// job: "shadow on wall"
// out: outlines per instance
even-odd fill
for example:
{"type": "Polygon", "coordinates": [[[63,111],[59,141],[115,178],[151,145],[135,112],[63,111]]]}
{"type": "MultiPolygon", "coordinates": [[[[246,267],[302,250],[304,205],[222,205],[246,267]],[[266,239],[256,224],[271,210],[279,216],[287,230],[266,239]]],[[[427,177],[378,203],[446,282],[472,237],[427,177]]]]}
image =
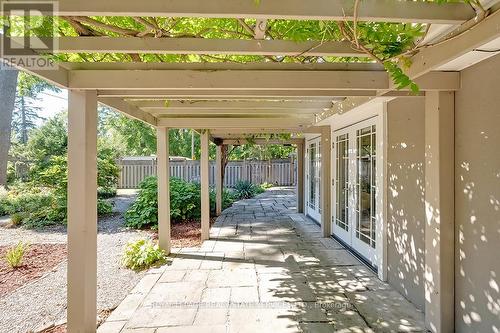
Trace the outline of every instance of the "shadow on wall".
{"type": "MultiPolygon", "coordinates": [[[[466,162],[462,161],[459,165],[456,181],[457,188],[456,195],[457,212],[456,227],[455,279],[456,287],[455,301],[457,330],[461,326],[463,332],[500,332],[500,294],[499,290],[500,246],[500,204],[498,194],[484,191],[488,185],[474,179],[478,178],[477,169],[485,171],[483,163],[466,162]],[[478,167],[475,171],[470,170],[478,167]]],[[[481,178],[489,175],[492,179],[497,178],[497,193],[500,186],[500,174],[490,169],[489,173],[482,173],[481,178]]]]}
{"type": "Polygon", "coordinates": [[[467,332],[496,333],[500,332],[500,288],[499,284],[500,264],[500,151],[499,147],[500,137],[500,114],[499,110],[500,98],[498,91],[500,80],[500,56],[496,56],[467,69],[461,73],[462,87],[455,95],[456,110],[455,115],[455,288],[455,320],[456,332],[467,332]]]}
{"type": "Polygon", "coordinates": [[[425,224],[425,214],[424,191],[425,186],[424,171],[424,101],[422,97],[413,99],[402,99],[391,101],[388,105],[387,122],[388,132],[387,173],[387,225],[388,229],[387,242],[388,268],[388,282],[403,295],[421,310],[424,310],[424,304],[425,224]]]}

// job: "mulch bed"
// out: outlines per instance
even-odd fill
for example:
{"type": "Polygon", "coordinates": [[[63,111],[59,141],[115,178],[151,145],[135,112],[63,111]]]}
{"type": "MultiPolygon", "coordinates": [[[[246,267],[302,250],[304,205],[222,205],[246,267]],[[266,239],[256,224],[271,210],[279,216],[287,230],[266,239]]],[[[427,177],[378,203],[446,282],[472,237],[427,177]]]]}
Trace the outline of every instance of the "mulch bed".
{"type": "Polygon", "coordinates": [[[5,258],[5,255],[10,246],[0,246],[0,297],[5,296],[25,284],[42,276],[53,269],[67,257],[67,251],[66,244],[32,244],[24,255],[22,267],[14,269],[9,266],[5,258]]]}
{"type": "MultiPolygon", "coordinates": [[[[201,245],[201,225],[200,220],[191,220],[187,221],[171,221],[171,245],[173,248],[190,247],[197,247],[201,245]]],[[[210,219],[210,225],[214,224],[216,220],[215,217],[210,219]]],[[[157,232],[155,232],[152,237],[157,240],[157,232]]]]}

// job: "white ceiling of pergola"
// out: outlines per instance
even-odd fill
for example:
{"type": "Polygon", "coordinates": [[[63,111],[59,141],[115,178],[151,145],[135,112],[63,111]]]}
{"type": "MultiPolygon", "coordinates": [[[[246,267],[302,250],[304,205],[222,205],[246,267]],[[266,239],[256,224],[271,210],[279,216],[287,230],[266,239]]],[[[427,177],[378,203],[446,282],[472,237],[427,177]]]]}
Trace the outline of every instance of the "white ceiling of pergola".
{"type": "MultiPolygon", "coordinates": [[[[37,75],[64,88],[97,90],[100,103],[153,125],[180,128],[211,129],[214,137],[237,138],[249,133],[314,132],[313,124],[351,105],[356,105],[375,97],[409,95],[409,91],[396,91],[387,73],[379,65],[370,63],[308,64],[270,63],[242,64],[214,63],[61,63],[57,71],[31,71],[37,75]]],[[[263,0],[257,5],[254,0],[213,0],[209,1],[157,0],[142,2],[127,0],[59,0],[59,16],[135,16],[252,18],[261,20],[272,19],[353,20],[353,1],[309,0],[263,0]]],[[[352,50],[347,42],[294,42],[279,40],[262,40],[262,32],[255,30],[255,40],[219,40],[188,38],[92,37],[59,37],[59,52],[199,54],[286,55],[308,54],[315,55],[360,57],[364,55],[352,50]]],[[[430,90],[457,90],[460,86],[459,73],[450,69],[447,64],[500,37],[500,13],[494,13],[473,28],[452,39],[424,49],[413,57],[408,75],[417,82],[423,92],[430,90]]],[[[456,3],[438,4],[430,2],[375,0],[362,0],[359,5],[358,20],[375,21],[428,23],[438,26],[447,25],[447,31],[470,25],[475,13],[469,5],[456,3]]]]}

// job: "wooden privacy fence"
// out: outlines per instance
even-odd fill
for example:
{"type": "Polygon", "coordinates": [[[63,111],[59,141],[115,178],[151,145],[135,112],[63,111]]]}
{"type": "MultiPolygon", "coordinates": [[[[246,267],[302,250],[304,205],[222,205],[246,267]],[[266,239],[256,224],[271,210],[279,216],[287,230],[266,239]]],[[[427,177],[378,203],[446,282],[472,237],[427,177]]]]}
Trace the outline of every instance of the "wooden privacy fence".
{"type": "MultiPolygon", "coordinates": [[[[231,161],[227,164],[226,169],[224,183],[224,187],[233,187],[239,180],[248,180],[255,184],[270,183],[279,186],[290,186],[295,185],[296,175],[296,164],[293,158],[289,159],[285,159],[265,161],[231,161]]],[[[117,188],[138,188],[141,181],[149,176],[156,175],[157,162],[155,157],[138,158],[125,158],[118,161],[121,170],[117,188]]],[[[184,180],[197,182],[200,178],[200,162],[191,160],[170,160],[170,176],[180,178],[184,180]]],[[[210,160],[210,185],[214,185],[215,179],[215,162],[210,160]]]]}

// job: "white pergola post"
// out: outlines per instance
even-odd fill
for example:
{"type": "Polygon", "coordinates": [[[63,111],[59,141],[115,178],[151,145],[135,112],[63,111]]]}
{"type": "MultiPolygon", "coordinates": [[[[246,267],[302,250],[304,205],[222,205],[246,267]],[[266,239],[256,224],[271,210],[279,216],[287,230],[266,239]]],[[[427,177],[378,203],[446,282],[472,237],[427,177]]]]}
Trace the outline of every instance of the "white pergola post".
{"type": "Polygon", "coordinates": [[[221,215],[222,211],[222,196],[223,192],[222,175],[222,145],[217,145],[216,150],[216,161],[215,174],[216,196],[216,214],[217,216],[221,215]]]}
{"type": "Polygon", "coordinates": [[[300,140],[303,142],[297,144],[297,177],[296,182],[297,210],[298,213],[304,213],[304,173],[305,151],[305,144],[304,140],[300,140]]]}
{"type": "Polygon", "coordinates": [[[201,130],[201,159],[200,163],[201,185],[201,239],[205,240],[209,239],[210,210],[209,191],[209,130],[201,130]]]}
{"type": "Polygon", "coordinates": [[[70,90],[68,100],[68,241],[67,301],[67,322],[68,332],[95,332],[97,315],[96,307],[97,289],[97,95],[96,91],[76,91],[70,90]]]}
{"type": "Polygon", "coordinates": [[[425,319],[427,328],[434,333],[454,332],[454,92],[446,92],[434,91],[426,93],[425,102],[425,206],[426,214],[425,237],[425,319]]]}
{"type": "Polygon", "coordinates": [[[321,134],[321,170],[320,189],[321,211],[321,225],[323,237],[331,237],[331,147],[331,131],[330,126],[323,126],[321,134]]]}
{"type": "Polygon", "coordinates": [[[171,235],[170,212],[170,197],[169,180],[170,176],[169,155],[169,129],[165,127],[157,127],[157,166],[158,188],[158,231],[159,245],[168,255],[171,250],[171,235]]]}

